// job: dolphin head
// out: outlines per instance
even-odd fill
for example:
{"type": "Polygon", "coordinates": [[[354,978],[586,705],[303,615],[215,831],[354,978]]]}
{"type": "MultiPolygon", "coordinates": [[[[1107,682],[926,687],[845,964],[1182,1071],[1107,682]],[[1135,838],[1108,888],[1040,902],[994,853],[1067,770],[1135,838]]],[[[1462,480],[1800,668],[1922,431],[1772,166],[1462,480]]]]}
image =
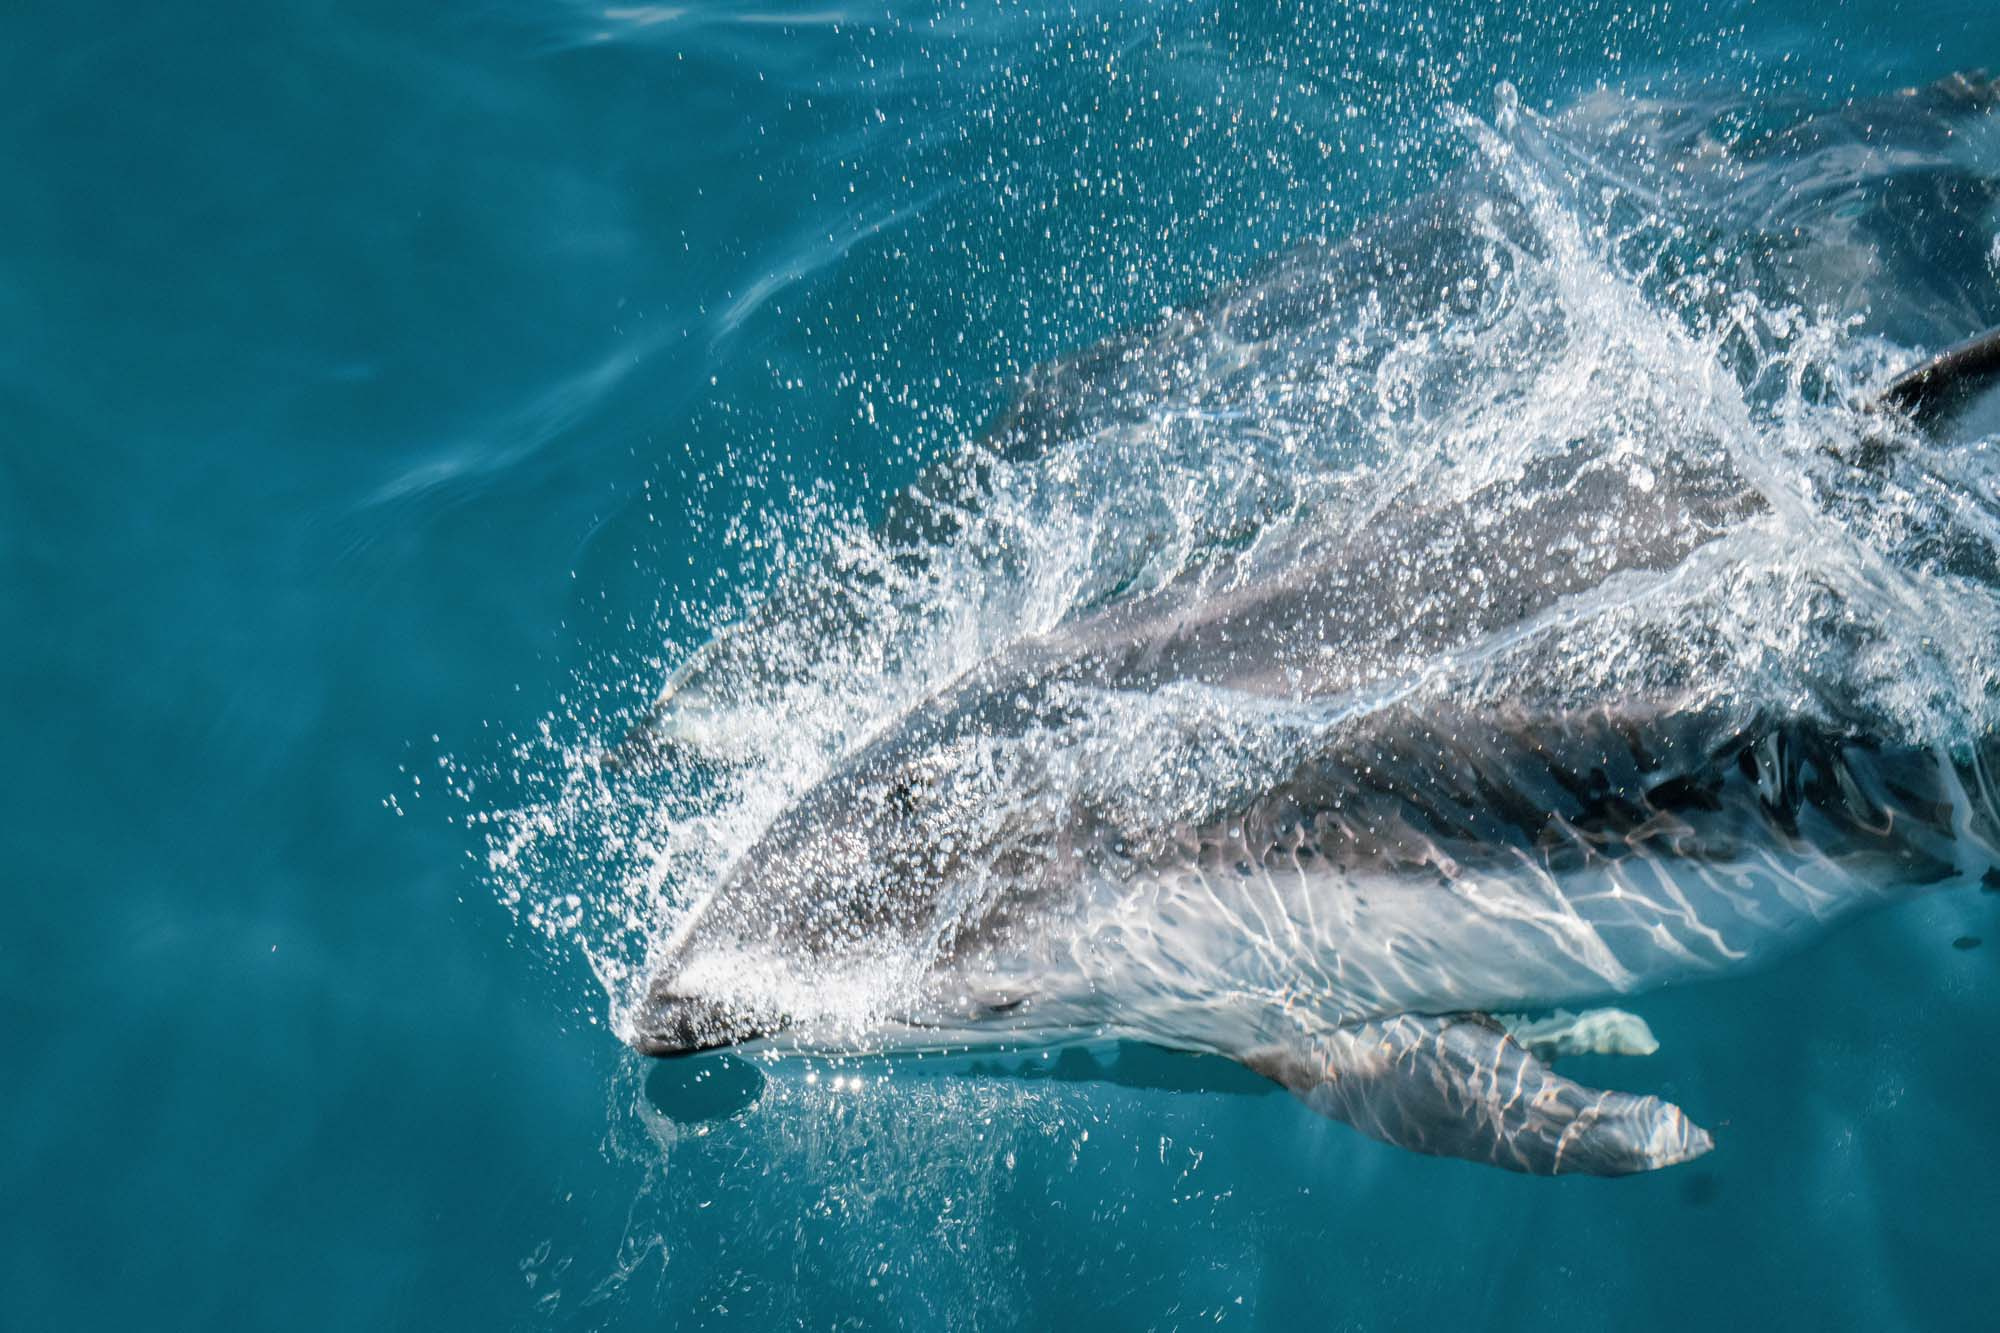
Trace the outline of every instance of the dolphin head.
{"type": "Polygon", "coordinates": [[[1047,839],[1027,838],[1012,852],[1004,830],[1017,824],[1018,775],[991,759],[992,738],[974,728],[910,721],[868,744],[784,809],[657,953],[645,997],[629,1013],[629,1045],[649,1056],[689,1053],[827,1025],[849,1038],[908,1008],[912,988],[977,904],[971,886],[1020,876],[1049,846],[1047,839]]]}

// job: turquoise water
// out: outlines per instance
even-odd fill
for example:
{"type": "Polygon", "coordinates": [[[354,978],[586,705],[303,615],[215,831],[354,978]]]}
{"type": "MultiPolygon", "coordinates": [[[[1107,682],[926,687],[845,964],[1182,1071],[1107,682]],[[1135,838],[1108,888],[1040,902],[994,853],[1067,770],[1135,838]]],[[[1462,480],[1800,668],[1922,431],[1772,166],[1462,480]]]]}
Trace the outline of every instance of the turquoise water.
{"type": "Polygon", "coordinates": [[[1488,109],[1503,79],[1532,107],[1561,107],[1599,86],[1862,97],[2000,59],[2000,29],[1986,4],[900,6],[884,9],[545,4],[14,9],[1,19],[0,582],[8,764],[0,1325],[11,1328],[977,1327],[1984,1327],[1993,1319],[2000,897],[1960,891],[1875,914],[1767,971],[1645,998],[1662,1049],[1642,1069],[1588,1056],[1575,1077],[1670,1095],[1717,1131],[1718,1151],[1693,1166],[1624,1181],[1526,1179],[1377,1146],[1222,1062],[1130,1048],[955,1063],[647,1064],[622,1048],[564,895],[599,904],[587,864],[509,905],[457,774],[518,768],[517,741],[640,704],[718,606],[785,557],[766,529],[884,500],[1001,405],[1009,378],[1242,276],[1298,239],[1337,233],[1432,184],[1469,151],[1446,108],[1488,109]]]}

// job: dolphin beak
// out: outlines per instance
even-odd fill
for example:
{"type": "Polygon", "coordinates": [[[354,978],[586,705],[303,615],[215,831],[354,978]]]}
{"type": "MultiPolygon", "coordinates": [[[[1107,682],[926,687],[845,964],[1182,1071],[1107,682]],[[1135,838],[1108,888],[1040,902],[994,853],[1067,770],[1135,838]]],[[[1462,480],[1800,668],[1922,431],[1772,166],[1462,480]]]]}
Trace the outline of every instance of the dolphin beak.
{"type": "Polygon", "coordinates": [[[663,1058],[720,1049],[763,1037],[783,1023],[759,1023],[721,1003],[704,997],[679,995],[656,987],[634,1016],[634,1027],[626,1042],[637,1052],[650,1057],[663,1058]]]}

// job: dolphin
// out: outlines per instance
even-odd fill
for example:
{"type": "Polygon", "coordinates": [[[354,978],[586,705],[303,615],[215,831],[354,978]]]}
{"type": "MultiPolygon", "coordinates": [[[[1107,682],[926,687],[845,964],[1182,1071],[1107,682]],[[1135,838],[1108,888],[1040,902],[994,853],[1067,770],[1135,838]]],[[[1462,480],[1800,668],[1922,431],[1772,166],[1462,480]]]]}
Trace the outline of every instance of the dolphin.
{"type": "MultiPolygon", "coordinates": [[[[1619,996],[1748,965],[1866,908],[1923,889],[2000,879],[2000,733],[1942,737],[1900,724],[1838,670],[1868,638],[1841,591],[1819,594],[1785,687],[1751,691],[1713,673],[1713,645],[1684,626],[1657,661],[1625,664],[1645,634],[1603,635],[1700,588],[1708,607],[1813,504],[1816,522],[1873,522],[1869,496],[1907,489],[1952,438],[1977,438],[2000,402],[2000,329],[1926,359],[1849,412],[1810,495],[1742,450],[1670,440],[1637,455],[1623,437],[1580,429],[1551,446],[1453,472],[1391,471],[1336,517],[1300,512],[1259,526],[1250,540],[1018,636],[891,717],[781,811],[653,950],[643,993],[619,1024],[636,1051],[670,1057],[760,1040],[814,1049],[942,1047],[1123,1037],[1232,1058],[1288,1087],[1313,1109],[1393,1145],[1539,1174],[1627,1174],[1689,1161],[1713,1147],[1711,1135],[1661,1098],[1583,1087],[1552,1068],[1554,1046],[1519,1035],[1501,1015],[1619,996]],[[1622,660],[1559,678],[1534,666],[1596,653],[1622,660]]],[[[1022,457],[1172,395],[1186,371],[1247,382],[1325,351],[1330,317],[1312,293],[1332,275],[1380,300],[1452,312],[1465,289],[1454,260],[1409,265],[1463,237],[1417,209],[1334,247],[1311,247],[1208,304],[1032,377],[983,458],[1022,457]]],[[[1974,591],[2000,586],[1992,529],[1947,507],[1901,527],[1854,578],[1892,598],[1915,567],[1974,591]]],[[[1650,165],[1601,153],[1629,177],[1687,182],[1673,155],[1711,170],[1716,157],[1658,107],[1584,108],[1560,137],[1503,97],[1499,121],[1521,123],[1511,153],[1572,151],[1610,121],[1645,121],[1650,165]]],[[[1984,78],[1961,76],[1886,104],[1927,137],[1941,120],[1984,128],[2000,95],[1984,78]]],[[[747,669],[747,634],[704,653],[628,745],[624,762],[656,750],[675,692],[747,669]]],[[[933,483],[890,522],[946,542],[962,520],[933,483]]],[[[1486,209],[1491,231],[1462,245],[1464,265],[1489,273],[1514,221],[1486,209]]],[[[1793,159],[1854,142],[1810,121],[1792,132],[1793,159]]],[[[1823,281],[1808,255],[1783,264],[1782,281],[1823,281]]],[[[1841,123],[1876,125],[1887,114],[1846,108],[1841,123]]]]}

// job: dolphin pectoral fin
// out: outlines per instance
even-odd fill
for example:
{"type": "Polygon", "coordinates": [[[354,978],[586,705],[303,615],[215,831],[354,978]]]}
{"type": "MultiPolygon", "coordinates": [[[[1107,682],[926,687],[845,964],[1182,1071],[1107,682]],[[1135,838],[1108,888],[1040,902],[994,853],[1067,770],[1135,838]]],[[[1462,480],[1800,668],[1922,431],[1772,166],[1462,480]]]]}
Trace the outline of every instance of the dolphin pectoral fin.
{"type": "Polygon", "coordinates": [[[1249,1053],[1242,1062],[1289,1088],[1313,1109],[1386,1143],[1433,1155],[1458,1157],[1531,1174],[1626,1175],[1684,1162],[1706,1153],[1713,1145],[1709,1134],[1686,1119],[1680,1109],[1655,1097],[1586,1088],[1554,1072],[1494,1022],[1476,1014],[1439,1017],[1408,1015],[1355,1025],[1249,1053]]]}

